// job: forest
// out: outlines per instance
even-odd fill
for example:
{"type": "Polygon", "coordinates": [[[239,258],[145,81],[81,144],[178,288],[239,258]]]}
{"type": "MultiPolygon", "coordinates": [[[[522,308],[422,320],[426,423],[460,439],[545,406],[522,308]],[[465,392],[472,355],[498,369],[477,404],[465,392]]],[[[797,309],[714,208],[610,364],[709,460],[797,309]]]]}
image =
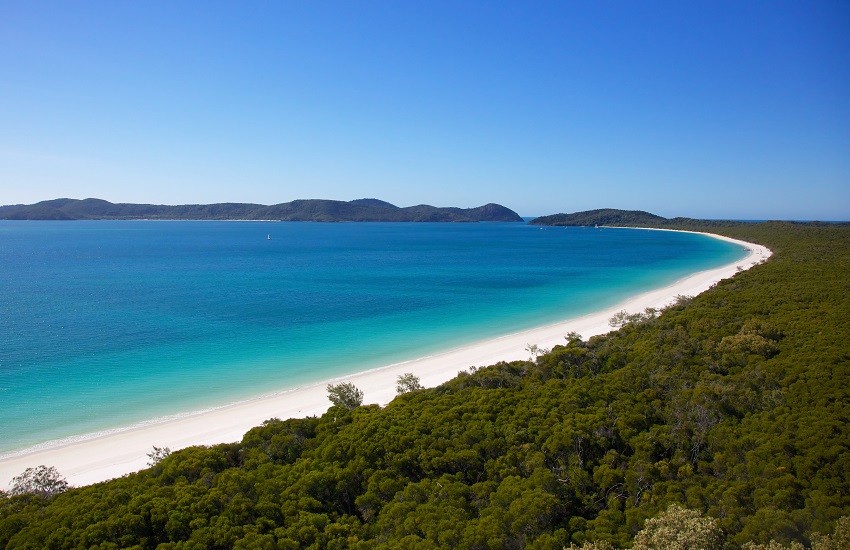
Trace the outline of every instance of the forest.
{"type": "Polygon", "coordinates": [[[339,401],[319,417],[268,421],[248,432],[240,442],[157,454],[150,469],[92,486],[0,495],[0,548],[266,548],[559,549],[666,548],[774,550],[805,547],[821,550],[846,547],[850,538],[850,260],[850,228],[847,224],[759,223],[689,223],[680,228],[704,230],[766,245],[775,253],[769,261],[723,281],[697,297],[682,296],[664,312],[618,317],[618,331],[588,339],[566,333],[563,344],[523,361],[470,368],[443,385],[425,390],[409,383],[387,407],[339,401]]]}

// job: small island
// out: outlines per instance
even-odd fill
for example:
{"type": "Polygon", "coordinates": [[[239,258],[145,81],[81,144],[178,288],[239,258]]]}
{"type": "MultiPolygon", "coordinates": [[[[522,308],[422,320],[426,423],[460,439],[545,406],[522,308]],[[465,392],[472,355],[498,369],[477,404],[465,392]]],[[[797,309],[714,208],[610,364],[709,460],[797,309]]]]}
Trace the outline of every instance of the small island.
{"type": "Polygon", "coordinates": [[[597,225],[614,226],[649,227],[656,227],[670,221],[665,218],[648,212],[636,210],[623,210],[607,208],[571,213],[562,213],[538,217],[530,221],[531,225],[554,226],[593,226],[597,225]]]}
{"type": "Polygon", "coordinates": [[[438,207],[423,205],[400,207],[384,201],[370,198],[347,201],[314,199],[298,200],[269,206],[249,203],[231,203],[176,205],[164,205],[117,203],[95,198],[79,199],[60,198],[27,205],[14,205],[0,206],[0,219],[15,220],[255,220],[333,222],[522,222],[522,218],[515,212],[501,205],[492,203],[474,208],[438,207]]]}

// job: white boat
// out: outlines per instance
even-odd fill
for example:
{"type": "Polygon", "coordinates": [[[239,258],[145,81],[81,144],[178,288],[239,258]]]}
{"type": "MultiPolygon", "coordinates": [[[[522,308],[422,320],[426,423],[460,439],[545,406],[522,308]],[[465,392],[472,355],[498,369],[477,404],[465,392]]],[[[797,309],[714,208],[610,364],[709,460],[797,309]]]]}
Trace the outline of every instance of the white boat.
{"type": "Polygon", "coordinates": [[[271,240],[271,237],[269,233],[267,236],[267,240],[271,240]]]}

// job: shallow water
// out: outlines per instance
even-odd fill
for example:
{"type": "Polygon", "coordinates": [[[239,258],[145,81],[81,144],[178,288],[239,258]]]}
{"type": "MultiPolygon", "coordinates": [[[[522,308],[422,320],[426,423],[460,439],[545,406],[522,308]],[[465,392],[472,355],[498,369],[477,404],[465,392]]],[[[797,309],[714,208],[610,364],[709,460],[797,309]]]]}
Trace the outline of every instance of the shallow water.
{"type": "Polygon", "coordinates": [[[621,229],[543,228],[511,223],[457,224],[94,221],[90,222],[4,222],[0,222],[0,453],[59,438],[117,427],[161,416],[190,411],[421,356],[477,340],[566,319],[616,304],[626,297],[671,283],[691,273],[729,263],[746,255],[740,246],[695,234],[621,229]]]}

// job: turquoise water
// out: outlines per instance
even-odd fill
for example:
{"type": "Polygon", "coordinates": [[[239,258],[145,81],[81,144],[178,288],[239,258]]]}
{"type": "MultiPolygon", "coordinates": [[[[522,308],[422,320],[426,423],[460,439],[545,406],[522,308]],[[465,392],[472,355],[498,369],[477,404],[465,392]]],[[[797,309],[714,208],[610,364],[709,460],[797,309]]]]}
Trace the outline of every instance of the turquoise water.
{"type": "Polygon", "coordinates": [[[452,224],[217,222],[26,222],[0,221],[0,453],[66,437],[118,427],[162,416],[186,412],[426,355],[435,351],[572,317],[616,304],[628,296],[671,283],[689,273],[729,263],[744,256],[742,247],[695,234],[621,229],[540,228],[518,223],[452,224]]]}

